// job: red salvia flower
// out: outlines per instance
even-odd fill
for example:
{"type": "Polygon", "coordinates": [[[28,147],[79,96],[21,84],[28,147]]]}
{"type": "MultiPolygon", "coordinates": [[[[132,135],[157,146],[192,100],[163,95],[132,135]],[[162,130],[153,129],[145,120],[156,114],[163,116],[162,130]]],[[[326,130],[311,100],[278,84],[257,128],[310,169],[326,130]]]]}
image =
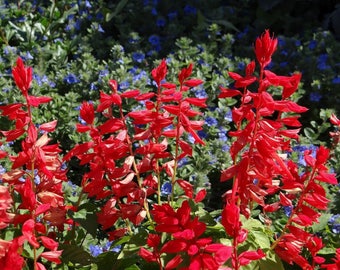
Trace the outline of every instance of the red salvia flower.
{"type": "Polygon", "coordinates": [[[12,72],[14,79],[15,82],[18,87],[22,92],[25,97],[28,97],[28,91],[31,85],[32,79],[32,67],[25,67],[23,61],[19,56],[17,59],[16,65],[17,64],[12,70],[12,72]]]}
{"type": "Polygon", "coordinates": [[[255,51],[256,57],[262,69],[268,65],[271,61],[271,58],[277,47],[278,42],[277,38],[271,38],[270,35],[269,30],[266,30],[266,32],[256,39],[255,47],[255,51]]]}

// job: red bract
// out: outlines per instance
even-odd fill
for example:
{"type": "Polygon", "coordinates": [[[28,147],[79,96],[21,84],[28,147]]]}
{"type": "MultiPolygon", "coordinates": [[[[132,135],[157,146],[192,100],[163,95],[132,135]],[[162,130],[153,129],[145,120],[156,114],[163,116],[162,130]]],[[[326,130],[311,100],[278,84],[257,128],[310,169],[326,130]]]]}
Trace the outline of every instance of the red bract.
{"type": "Polygon", "coordinates": [[[167,73],[167,67],[165,59],[163,59],[158,67],[152,70],[152,76],[158,86],[160,86],[162,80],[164,80],[167,73]]]}
{"type": "Polygon", "coordinates": [[[16,84],[21,91],[24,96],[28,98],[28,89],[30,88],[32,80],[32,67],[25,67],[23,62],[21,58],[19,56],[17,59],[16,65],[17,64],[12,70],[13,77],[16,84]]]}
{"type": "Polygon", "coordinates": [[[7,227],[12,220],[13,219],[13,215],[9,213],[10,208],[12,207],[13,201],[11,196],[9,192],[7,187],[3,186],[0,186],[0,229],[3,229],[7,227]]]}
{"type": "Polygon", "coordinates": [[[271,61],[271,58],[277,47],[278,42],[277,38],[271,38],[270,35],[269,30],[266,30],[261,36],[256,39],[255,47],[255,51],[256,57],[262,69],[268,65],[271,61]]]}

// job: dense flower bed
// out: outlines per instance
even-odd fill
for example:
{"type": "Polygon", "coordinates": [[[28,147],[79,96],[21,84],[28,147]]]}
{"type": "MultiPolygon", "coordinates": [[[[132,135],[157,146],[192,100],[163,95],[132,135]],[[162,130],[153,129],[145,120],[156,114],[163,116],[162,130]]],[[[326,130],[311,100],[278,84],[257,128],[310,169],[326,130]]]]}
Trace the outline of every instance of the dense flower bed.
{"type": "Polygon", "coordinates": [[[3,48],[1,86],[1,159],[1,265],[3,269],[150,269],[325,269],[337,269],[336,250],[339,246],[339,209],[337,180],[339,148],[339,121],[332,106],[337,99],[337,94],[326,95],[338,86],[337,57],[330,54],[338,45],[329,32],[319,31],[309,40],[272,36],[267,29],[250,47],[238,45],[247,41],[247,29],[234,35],[217,20],[196,25],[196,36],[178,38],[170,54],[164,54],[166,44],[178,35],[167,36],[161,31],[179,23],[180,13],[188,20],[184,25],[190,29],[193,17],[208,16],[198,6],[187,4],[180,9],[174,6],[159,6],[156,1],[144,1],[139,10],[157,22],[151,33],[141,27],[140,32],[122,30],[119,43],[108,32],[112,24],[122,27],[121,22],[129,11],[128,0],[111,5],[100,1],[67,1],[53,4],[23,3],[16,10],[10,2],[1,7],[3,11],[1,37],[3,48]],[[314,107],[322,101],[323,108],[314,107]],[[202,34],[206,40],[196,40],[202,34]],[[250,61],[255,51],[256,61],[250,61]]]}

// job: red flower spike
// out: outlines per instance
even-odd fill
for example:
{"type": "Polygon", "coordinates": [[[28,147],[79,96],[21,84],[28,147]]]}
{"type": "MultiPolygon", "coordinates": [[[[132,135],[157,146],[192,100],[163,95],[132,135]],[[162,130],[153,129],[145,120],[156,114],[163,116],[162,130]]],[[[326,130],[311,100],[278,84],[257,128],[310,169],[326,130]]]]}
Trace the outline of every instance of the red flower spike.
{"type": "Polygon", "coordinates": [[[181,85],[183,85],[186,80],[190,77],[193,69],[193,65],[191,62],[187,68],[183,68],[179,74],[178,77],[178,79],[181,85]]]}
{"type": "Polygon", "coordinates": [[[158,86],[162,85],[161,84],[161,81],[164,80],[167,73],[167,65],[165,59],[163,59],[157,68],[153,69],[151,73],[153,78],[158,86]]]}
{"type": "Polygon", "coordinates": [[[109,80],[109,85],[113,93],[116,94],[118,90],[118,85],[116,80],[109,80]]]}
{"type": "Polygon", "coordinates": [[[80,115],[81,119],[83,119],[88,125],[92,125],[94,120],[95,115],[94,114],[94,107],[92,103],[87,102],[83,102],[80,108],[80,115]]]}
{"type": "Polygon", "coordinates": [[[278,42],[277,38],[271,38],[270,35],[269,30],[266,30],[260,37],[256,39],[255,47],[255,51],[256,57],[262,69],[268,65],[271,61],[271,58],[277,47],[278,42]]]}
{"type": "Polygon", "coordinates": [[[32,67],[25,67],[23,61],[19,56],[17,59],[16,66],[12,70],[13,77],[16,84],[26,98],[28,97],[28,91],[31,85],[32,79],[32,67]]]}

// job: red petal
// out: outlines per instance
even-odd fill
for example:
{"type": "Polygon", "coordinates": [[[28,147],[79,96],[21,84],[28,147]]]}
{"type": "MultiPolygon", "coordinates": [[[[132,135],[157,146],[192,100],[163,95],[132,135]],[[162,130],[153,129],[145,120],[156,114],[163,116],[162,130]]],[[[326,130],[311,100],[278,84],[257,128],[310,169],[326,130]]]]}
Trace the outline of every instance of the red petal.
{"type": "Polygon", "coordinates": [[[187,248],[187,244],[185,241],[178,239],[174,239],[164,244],[160,252],[163,253],[177,253],[183,251],[187,248]]]}
{"type": "Polygon", "coordinates": [[[34,96],[28,96],[28,102],[31,106],[36,107],[37,107],[41,104],[43,103],[47,103],[51,101],[52,99],[53,98],[42,96],[38,97],[34,96]]]}
{"type": "Polygon", "coordinates": [[[61,262],[60,257],[63,251],[61,250],[55,250],[57,251],[43,252],[40,256],[42,257],[49,261],[53,262],[57,264],[60,264],[61,262]]]}
{"type": "Polygon", "coordinates": [[[40,125],[39,128],[41,130],[48,132],[53,132],[55,129],[57,124],[57,120],[56,120],[46,123],[40,125]]]}

